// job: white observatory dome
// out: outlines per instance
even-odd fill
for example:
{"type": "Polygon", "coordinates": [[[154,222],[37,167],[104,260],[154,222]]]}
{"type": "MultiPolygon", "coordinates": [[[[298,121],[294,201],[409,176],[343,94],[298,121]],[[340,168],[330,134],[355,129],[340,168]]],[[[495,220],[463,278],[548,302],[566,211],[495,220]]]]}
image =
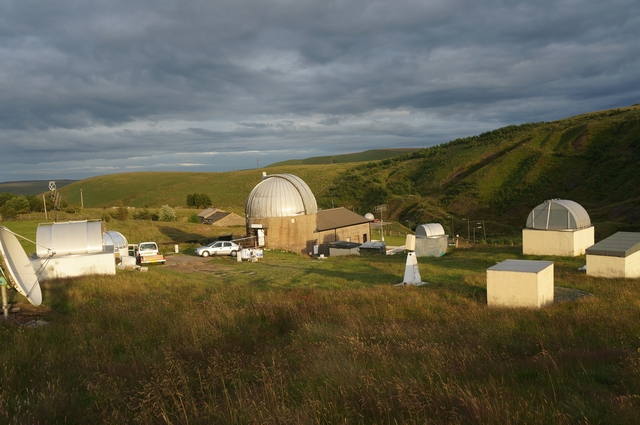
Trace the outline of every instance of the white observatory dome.
{"type": "Polygon", "coordinates": [[[534,208],[530,213],[527,219],[526,227],[531,229],[558,230],[575,230],[585,228],[591,226],[590,218],[586,210],[579,204],[571,200],[557,199],[548,200],[534,208]]]}
{"type": "Polygon", "coordinates": [[[315,197],[308,186],[303,180],[296,176],[291,174],[276,174],[272,175],[263,175],[263,179],[252,191],[249,195],[245,208],[245,212],[248,218],[258,218],[287,217],[312,214],[317,213],[317,205],[315,197]]]}

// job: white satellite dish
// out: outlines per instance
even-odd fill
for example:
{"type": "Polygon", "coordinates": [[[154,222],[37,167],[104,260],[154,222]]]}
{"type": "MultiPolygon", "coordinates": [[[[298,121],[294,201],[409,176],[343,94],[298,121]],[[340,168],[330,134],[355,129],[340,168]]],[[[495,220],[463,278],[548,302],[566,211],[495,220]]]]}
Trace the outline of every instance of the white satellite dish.
{"type": "Polygon", "coordinates": [[[42,301],[42,295],[39,282],[34,270],[24,250],[13,232],[0,225],[0,255],[3,261],[5,271],[10,282],[15,289],[27,298],[32,305],[39,306],[42,301]]]}

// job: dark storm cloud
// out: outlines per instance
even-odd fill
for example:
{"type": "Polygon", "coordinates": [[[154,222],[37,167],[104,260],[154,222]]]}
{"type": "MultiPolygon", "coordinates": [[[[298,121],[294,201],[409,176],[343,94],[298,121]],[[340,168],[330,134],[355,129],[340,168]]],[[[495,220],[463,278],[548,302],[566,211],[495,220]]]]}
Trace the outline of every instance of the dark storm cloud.
{"type": "Polygon", "coordinates": [[[637,103],[640,92],[640,4],[636,1],[484,1],[274,1],[112,1],[108,2],[0,0],[0,181],[30,178],[23,173],[53,173],[74,178],[141,167],[149,169],[196,167],[212,171],[255,166],[256,157],[280,159],[397,146],[427,146],[514,123],[557,119],[585,112],[637,103]]]}

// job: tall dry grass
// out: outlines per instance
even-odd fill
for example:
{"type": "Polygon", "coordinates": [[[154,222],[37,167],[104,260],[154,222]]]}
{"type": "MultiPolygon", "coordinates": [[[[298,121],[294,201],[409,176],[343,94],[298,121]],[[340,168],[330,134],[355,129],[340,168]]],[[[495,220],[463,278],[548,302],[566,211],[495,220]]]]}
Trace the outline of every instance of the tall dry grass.
{"type": "Polygon", "coordinates": [[[403,257],[315,260],[270,251],[261,263],[238,263],[226,258],[211,259],[220,269],[209,274],[183,274],[155,266],[147,273],[119,272],[117,276],[53,281],[45,285],[45,300],[55,311],[47,327],[31,330],[2,326],[0,420],[4,423],[169,423],[173,424],[244,423],[320,424],[331,423],[633,423],[640,415],[640,317],[638,280],[589,278],[575,269],[580,259],[557,261],[556,284],[586,290],[596,295],[573,302],[561,302],[540,310],[487,308],[483,277],[486,266],[517,253],[504,248],[461,251],[440,259],[420,260],[420,269],[432,284],[420,288],[391,286],[403,275],[403,257]]]}

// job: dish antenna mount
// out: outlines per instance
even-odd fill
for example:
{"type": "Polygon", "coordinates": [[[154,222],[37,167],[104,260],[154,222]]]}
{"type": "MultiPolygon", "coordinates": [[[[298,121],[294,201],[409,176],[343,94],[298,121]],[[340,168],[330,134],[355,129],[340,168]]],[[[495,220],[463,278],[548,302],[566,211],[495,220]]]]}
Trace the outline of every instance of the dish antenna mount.
{"type": "Polygon", "coordinates": [[[32,305],[39,306],[42,301],[42,293],[38,279],[30,261],[15,234],[5,227],[0,226],[0,257],[2,260],[2,268],[0,268],[0,283],[2,294],[2,304],[5,320],[7,320],[9,310],[7,292],[7,286],[11,286],[27,298],[32,305]]]}

